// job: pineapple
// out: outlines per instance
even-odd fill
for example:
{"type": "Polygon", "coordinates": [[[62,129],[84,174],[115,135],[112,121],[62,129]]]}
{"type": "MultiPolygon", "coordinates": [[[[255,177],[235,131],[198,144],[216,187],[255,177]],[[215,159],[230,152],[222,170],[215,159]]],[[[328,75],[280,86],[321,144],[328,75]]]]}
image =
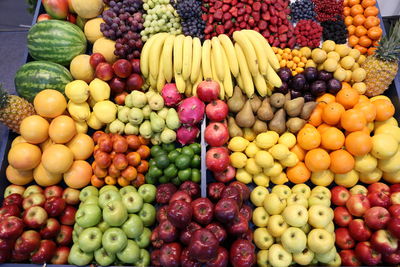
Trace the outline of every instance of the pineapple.
{"type": "Polygon", "coordinates": [[[33,105],[26,100],[18,96],[14,95],[10,95],[7,91],[3,89],[0,84],[0,121],[8,127],[14,132],[19,133],[19,128],[21,123],[24,118],[35,114],[35,110],[33,105]]]}
{"type": "Polygon", "coordinates": [[[369,55],[361,67],[365,69],[366,73],[366,78],[364,81],[367,87],[365,94],[370,97],[382,94],[390,85],[394,79],[397,73],[400,53],[400,19],[391,30],[390,34],[384,37],[379,43],[374,55],[369,55]]]}

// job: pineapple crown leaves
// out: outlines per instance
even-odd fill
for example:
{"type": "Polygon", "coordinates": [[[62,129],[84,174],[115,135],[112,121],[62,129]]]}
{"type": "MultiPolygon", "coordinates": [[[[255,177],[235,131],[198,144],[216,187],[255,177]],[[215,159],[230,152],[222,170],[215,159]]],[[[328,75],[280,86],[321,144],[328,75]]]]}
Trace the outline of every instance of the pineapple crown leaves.
{"type": "Polygon", "coordinates": [[[379,43],[379,45],[376,51],[376,56],[380,59],[388,61],[397,61],[400,56],[400,20],[398,20],[395,24],[395,25],[391,27],[389,35],[384,36],[379,43]]]}
{"type": "Polygon", "coordinates": [[[1,109],[7,106],[9,99],[9,95],[7,91],[3,88],[2,84],[0,84],[0,109],[1,109]]]}

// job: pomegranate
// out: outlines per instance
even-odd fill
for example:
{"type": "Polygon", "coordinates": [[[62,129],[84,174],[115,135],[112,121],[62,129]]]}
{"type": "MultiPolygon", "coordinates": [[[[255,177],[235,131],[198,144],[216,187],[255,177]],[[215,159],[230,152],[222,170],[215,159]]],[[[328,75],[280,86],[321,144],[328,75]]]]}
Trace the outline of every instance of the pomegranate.
{"type": "Polygon", "coordinates": [[[197,90],[197,94],[200,99],[205,102],[210,102],[214,100],[218,99],[220,88],[219,84],[217,82],[210,79],[208,79],[206,80],[201,82],[198,86],[197,90]]]}

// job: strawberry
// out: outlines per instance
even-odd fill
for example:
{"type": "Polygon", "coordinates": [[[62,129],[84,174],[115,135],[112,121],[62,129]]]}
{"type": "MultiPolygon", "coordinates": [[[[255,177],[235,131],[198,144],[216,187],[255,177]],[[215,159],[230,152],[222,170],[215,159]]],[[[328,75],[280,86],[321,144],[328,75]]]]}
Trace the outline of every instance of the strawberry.
{"type": "Polygon", "coordinates": [[[231,20],[227,20],[224,25],[224,29],[226,30],[230,30],[233,26],[233,22],[231,20]]]}
{"type": "Polygon", "coordinates": [[[224,4],[222,7],[222,11],[225,13],[226,12],[230,9],[230,6],[228,4],[224,4]]]}
{"type": "Polygon", "coordinates": [[[259,11],[261,8],[261,3],[260,2],[256,2],[252,4],[252,7],[254,11],[259,11]]]}
{"type": "Polygon", "coordinates": [[[216,33],[218,34],[222,34],[226,31],[225,30],[223,25],[217,25],[216,29],[216,33]]]}
{"type": "Polygon", "coordinates": [[[231,13],[233,17],[237,17],[238,15],[238,11],[236,7],[232,7],[229,11],[230,15],[231,13]]]}

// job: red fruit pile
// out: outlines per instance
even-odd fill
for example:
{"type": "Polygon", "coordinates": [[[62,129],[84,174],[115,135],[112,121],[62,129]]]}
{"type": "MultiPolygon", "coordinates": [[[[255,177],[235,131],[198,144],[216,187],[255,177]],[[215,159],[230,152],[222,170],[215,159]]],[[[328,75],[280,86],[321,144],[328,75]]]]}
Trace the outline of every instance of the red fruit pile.
{"type": "Polygon", "coordinates": [[[122,136],[118,134],[108,134],[101,131],[96,131],[92,137],[96,145],[93,152],[94,158],[92,165],[94,175],[92,177],[91,182],[93,186],[100,187],[104,185],[104,184],[113,185],[118,183],[122,187],[131,184],[137,188],[145,182],[144,174],[147,173],[149,166],[146,160],[150,155],[150,150],[147,145],[149,141],[139,136],[133,135],[122,136]]]}
{"type": "Polygon", "coordinates": [[[311,0],[313,1],[315,6],[314,11],[315,11],[317,15],[317,19],[319,22],[323,22],[329,20],[336,20],[336,16],[342,17],[343,13],[343,9],[344,5],[343,4],[343,0],[311,0]]]}
{"type": "Polygon", "coordinates": [[[75,221],[75,214],[77,210],[74,206],[79,203],[79,195],[80,191],[72,188],[63,189],[59,186],[51,186],[44,189],[36,185],[32,185],[25,189],[23,186],[11,185],[6,190],[3,206],[0,209],[0,263],[12,261],[20,263],[28,261],[37,264],[51,263],[54,264],[66,264],[72,242],[73,225],[75,221]]]}
{"type": "Polygon", "coordinates": [[[297,40],[297,44],[302,47],[306,47],[307,46],[313,48],[318,47],[320,44],[323,29],[320,24],[312,20],[300,20],[297,24],[294,31],[297,40]]]}
{"type": "Polygon", "coordinates": [[[204,31],[206,40],[223,33],[231,36],[234,31],[245,29],[251,29],[261,33],[269,42],[273,46],[284,48],[287,47],[293,48],[295,44],[295,39],[293,33],[293,27],[287,18],[290,13],[289,4],[290,0],[250,0],[246,1],[240,0],[205,0],[202,7],[203,13],[202,19],[207,23],[204,31]]]}
{"type": "Polygon", "coordinates": [[[382,183],[375,183],[368,186],[368,189],[358,186],[363,190],[356,192],[352,192],[341,186],[337,186],[332,189],[332,203],[337,206],[334,211],[334,223],[340,227],[335,230],[336,242],[337,249],[341,249],[340,254],[343,265],[347,266],[352,265],[379,265],[383,263],[394,265],[400,264],[400,185],[394,185],[390,187],[382,183]]]}
{"type": "Polygon", "coordinates": [[[232,185],[226,186],[221,183],[210,184],[208,189],[216,205],[207,198],[200,198],[200,189],[199,185],[190,181],[186,181],[178,189],[172,184],[163,184],[157,187],[156,202],[163,205],[157,212],[158,226],[152,231],[151,242],[155,249],[151,254],[152,266],[180,266],[184,267],[217,266],[227,266],[230,261],[233,266],[254,266],[256,258],[255,248],[251,241],[252,233],[249,224],[252,214],[250,207],[241,203],[249,198],[250,192],[246,185],[232,185]],[[227,249],[230,245],[229,254],[227,249]]]}

